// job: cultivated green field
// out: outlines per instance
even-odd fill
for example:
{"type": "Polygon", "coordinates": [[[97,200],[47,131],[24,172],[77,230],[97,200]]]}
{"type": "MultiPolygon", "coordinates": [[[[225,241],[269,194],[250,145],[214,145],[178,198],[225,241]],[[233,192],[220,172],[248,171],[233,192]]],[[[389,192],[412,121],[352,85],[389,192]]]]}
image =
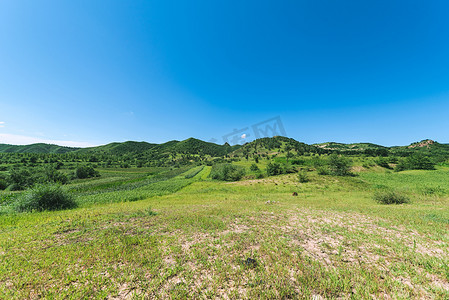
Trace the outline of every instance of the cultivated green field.
{"type": "MultiPolygon", "coordinates": [[[[79,208],[53,212],[14,213],[6,204],[15,192],[0,192],[4,203],[0,217],[0,299],[49,298],[143,299],[148,298],[218,298],[279,299],[291,298],[318,299],[405,299],[415,298],[449,299],[449,168],[440,166],[437,170],[393,172],[380,168],[360,169],[354,177],[318,175],[316,171],[307,172],[309,182],[299,183],[297,173],[231,182],[210,180],[211,166],[200,165],[174,168],[99,169],[101,177],[73,181],[65,187],[74,194],[79,208]],[[373,193],[388,187],[401,191],[411,198],[411,203],[398,205],[382,205],[373,201],[373,193]]],[[[243,160],[235,163],[249,169],[250,162],[243,160]]],[[[264,160],[259,165],[262,170],[268,165],[264,160]]]]}

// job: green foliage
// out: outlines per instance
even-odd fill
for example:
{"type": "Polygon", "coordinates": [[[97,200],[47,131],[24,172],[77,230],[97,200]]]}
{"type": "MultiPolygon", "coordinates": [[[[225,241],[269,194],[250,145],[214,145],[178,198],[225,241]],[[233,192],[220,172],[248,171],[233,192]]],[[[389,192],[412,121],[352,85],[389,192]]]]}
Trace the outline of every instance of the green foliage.
{"type": "Polygon", "coordinates": [[[22,195],[13,206],[15,210],[19,212],[34,211],[55,210],[59,210],[73,208],[77,206],[72,196],[67,192],[57,185],[37,185],[32,188],[22,195]]]}
{"type": "Polygon", "coordinates": [[[46,182],[64,184],[68,183],[69,179],[65,174],[58,171],[57,171],[55,167],[49,166],[45,168],[43,174],[44,174],[43,178],[44,180],[42,183],[46,182]]]}
{"type": "Polygon", "coordinates": [[[33,185],[34,181],[31,175],[33,174],[28,170],[26,169],[12,169],[9,176],[8,180],[10,184],[11,185],[7,188],[10,190],[22,190],[33,185]]]}
{"type": "Polygon", "coordinates": [[[328,167],[326,166],[319,166],[317,169],[318,176],[319,175],[330,175],[330,171],[328,167]]]}
{"type": "Polygon", "coordinates": [[[351,175],[350,169],[351,171],[352,162],[351,160],[343,156],[335,155],[337,154],[333,154],[329,156],[328,165],[330,172],[330,174],[338,176],[347,176],[351,175]]]}
{"type": "Polygon", "coordinates": [[[259,167],[254,163],[250,166],[250,170],[254,172],[260,171],[259,167]]]}
{"type": "Polygon", "coordinates": [[[386,169],[391,169],[391,167],[390,167],[388,159],[384,157],[380,157],[376,160],[376,164],[380,166],[381,167],[388,168],[386,169]]]}
{"type": "Polygon", "coordinates": [[[243,167],[230,164],[219,164],[213,166],[210,174],[210,178],[225,181],[237,181],[241,179],[245,174],[245,170],[243,167]]]}
{"type": "Polygon", "coordinates": [[[271,162],[267,165],[266,170],[268,176],[273,176],[283,174],[282,169],[280,164],[275,162],[271,162]]]}
{"type": "Polygon", "coordinates": [[[398,204],[409,203],[410,199],[405,195],[396,191],[392,190],[381,190],[383,191],[378,191],[373,195],[373,199],[377,202],[381,204],[398,204]]]}
{"type": "Polygon", "coordinates": [[[204,166],[198,166],[200,167],[195,168],[183,177],[185,177],[187,179],[193,178],[194,177],[204,169],[204,166]]]}
{"type": "Polygon", "coordinates": [[[75,151],[80,148],[74,148],[55,145],[39,143],[35,144],[27,145],[20,146],[4,144],[0,144],[0,152],[9,153],[65,153],[75,151]]]}
{"type": "Polygon", "coordinates": [[[23,190],[34,185],[38,183],[53,183],[66,184],[69,180],[67,176],[63,173],[56,170],[53,166],[49,165],[44,168],[26,168],[12,169],[9,175],[5,181],[9,184],[8,189],[14,191],[19,190],[23,190]]]}
{"type": "Polygon", "coordinates": [[[95,170],[92,166],[88,165],[84,165],[86,166],[80,166],[75,170],[75,174],[76,178],[83,179],[87,178],[98,177],[100,176],[99,172],[95,170]]]}
{"type": "Polygon", "coordinates": [[[306,172],[304,171],[300,171],[298,174],[298,181],[301,183],[305,183],[309,181],[309,178],[306,172]]]}
{"type": "Polygon", "coordinates": [[[395,171],[412,170],[433,170],[435,169],[435,165],[428,156],[422,153],[415,153],[400,161],[398,165],[396,166],[395,171]]]}
{"type": "Polygon", "coordinates": [[[0,178],[0,190],[4,190],[8,187],[8,183],[6,179],[2,178],[0,178]]]}

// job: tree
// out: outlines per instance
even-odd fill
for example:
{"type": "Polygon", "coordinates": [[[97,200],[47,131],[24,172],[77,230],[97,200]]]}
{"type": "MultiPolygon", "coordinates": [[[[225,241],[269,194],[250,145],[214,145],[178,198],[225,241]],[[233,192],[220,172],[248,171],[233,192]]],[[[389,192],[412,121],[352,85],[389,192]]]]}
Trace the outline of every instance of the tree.
{"type": "Polygon", "coordinates": [[[212,179],[216,179],[226,181],[237,181],[241,179],[245,174],[245,170],[243,167],[230,164],[217,164],[219,165],[214,165],[211,171],[210,175],[212,179]]]}
{"type": "Polygon", "coordinates": [[[288,164],[288,161],[291,156],[290,157],[291,153],[290,152],[292,149],[291,145],[287,144],[285,147],[285,151],[287,152],[286,155],[287,160],[286,160],[288,164]]]}
{"type": "Polygon", "coordinates": [[[329,158],[328,163],[330,172],[332,175],[341,176],[347,176],[352,174],[350,171],[352,165],[352,161],[344,156],[340,156],[336,154],[333,154],[329,156],[329,158]]]}
{"type": "Polygon", "coordinates": [[[273,176],[282,174],[282,169],[280,165],[280,164],[273,162],[275,163],[271,163],[271,161],[267,166],[266,171],[268,176],[273,176]]]}
{"type": "Polygon", "coordinates": [[[260,170],[258,166],[254,163],[250,166],[250,170],[254,172],[256,172],[260,170]]]}
{"type": "Polygon", "coordinates": [[[92,166],[87,165],[85,166],[81,166],[77,168],[75,172],[75,176],[80,179],[95,177],[99,177],[100,176],[99,172],[95,170],[92,166]]]}
{"type": "Polygon", "coordinates": [[[396,167],[395,171],[410,170],[432,170],[436,169],[434,164],[429,157],[421,153],[415,153],[411,155],[402,160],[396,167]]]}

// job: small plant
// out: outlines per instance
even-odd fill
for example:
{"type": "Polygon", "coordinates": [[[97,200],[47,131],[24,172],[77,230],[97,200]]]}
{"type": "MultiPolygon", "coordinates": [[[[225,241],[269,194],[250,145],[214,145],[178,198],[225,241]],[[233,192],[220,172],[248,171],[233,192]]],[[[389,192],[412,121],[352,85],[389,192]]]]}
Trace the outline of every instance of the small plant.
{"type": "Polygon", "coordinates": [[[382,191],[379,191],[375,193],[373,197],[375,201],[381,204],[398,204],[409,203],[410,199],[405,195],[396,191],[392,190],[386,190],[382,191]]]}
{"type": "Polygon", "coordinates": [[[305,183],[309,181],[309,179],[307,173],[303,171],[302,171],[298,173],[298,181],[301,183],[305,183]]]}
{"type": "Polygon", "coordinates": [[[14,205],[14,209],[19,212],[34,211],[55,210],[59,210],[73,208],[77,206],[72,196],[69,194],[58,185],[47,185],[39,184],[24,193],[18,200],[14,205]]]}

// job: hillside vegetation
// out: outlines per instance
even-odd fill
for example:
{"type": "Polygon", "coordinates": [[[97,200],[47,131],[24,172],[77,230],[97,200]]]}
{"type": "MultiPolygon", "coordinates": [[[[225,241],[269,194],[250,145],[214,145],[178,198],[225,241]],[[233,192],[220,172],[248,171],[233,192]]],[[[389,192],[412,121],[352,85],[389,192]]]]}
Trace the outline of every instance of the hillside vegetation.
{"type": "Polygon", "coordinates": [[[386,148],[387,152],[369,152],[371,146],[339,150],[309,145],[284,137],[260,139],[242,146],[217,145],[194,139],[157,144],[138,142],[115,143],[93,148],[78,149],[65,153],[0,153],[0,299],[48,298],[53,299],[79,298],[110,299],[196,299],[200,298],[237,299],[449,299],[449,155],[445,154],[446,145],[424,141],[405,147],[386,148]]]}

